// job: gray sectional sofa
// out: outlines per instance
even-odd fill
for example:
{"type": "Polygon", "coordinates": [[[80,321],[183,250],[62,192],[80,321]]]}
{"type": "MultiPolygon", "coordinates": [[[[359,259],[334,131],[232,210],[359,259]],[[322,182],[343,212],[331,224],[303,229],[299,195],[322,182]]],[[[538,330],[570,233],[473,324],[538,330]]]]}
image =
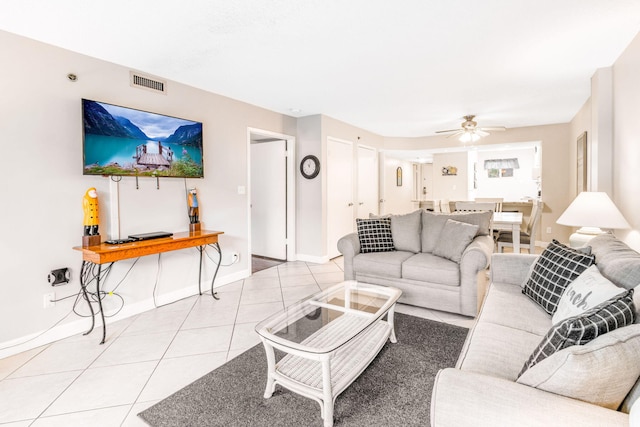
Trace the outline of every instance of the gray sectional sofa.
{"type": "Polygon", "coordinates": [[[338,248],[344,257],[344,280],[356,280],[368,283],[393,286],[404,291],[399,302],[471,316],[478,314],[478,284],[489,265],[494,243],[488,231],[492,212],[473,212],[442,214],[419,210],[409,214],[372,218],[390,218],[391,233],[393,241],[393,250],[384,251],[364,252],[361,247],[362,234],[354,233],[345,236],[338,241],[338,248]]]}
{"type": "MultiPolygon", "coordinates": [[[[640,374],[640,325],[638,321],[638,296],[625,290],[636,288],[640,283],[640,255],[611,234],[596,236],[589,244],[595,260],[595,272],[617,286],[627,299],[627,311],[636,316],[635,324],[605,322],[607,327],[624,326],[588,337],[591,341],[574,345],[575,341],[563,341],[566,347],[558,346],[535,365],[524,370],[525,363],[529,363],[544,343],[551,343],[552,331],[570,333],[577,331],[584,335],[575,325],[586,319],[591,322],[596,314],[584,313],[553,324],[553,317],[523,291],[542,257],[528,254],[494,254],[491,263],[490,283],[487,295],[474,326],[470,331],[455,368],[444,369],[438,373],[432,394],[431,423],[432,427],[498,426],[629,426],[629,417],[626,413],[640,393],[638,378],[640,374]]],[[[581,295],[568,286],[561,295],[580,306],[587,293],[581,295]]],[[[599,317],[605,310],[600,302],[594,309],[599,317]]]]}

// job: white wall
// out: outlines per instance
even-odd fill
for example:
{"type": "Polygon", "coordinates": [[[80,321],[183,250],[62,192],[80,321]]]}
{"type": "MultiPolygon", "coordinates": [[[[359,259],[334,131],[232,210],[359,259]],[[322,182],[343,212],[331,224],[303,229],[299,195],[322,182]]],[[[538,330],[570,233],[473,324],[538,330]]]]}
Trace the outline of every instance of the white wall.
{"type": "MultiPolygon", "coordinates": [[[[252,127],[289,134],[295,127],[295,119],[174,82],[168,81],[166,95],[129,87],[129,69],[0,31],[0,49],[6,59],[0,71],[3,167],[5,181],[0,190],[3,201],[0,218],[4,227],[0,248],[0,275],[4,278],[0,292],[0,357],[17,348],[3,352],[2,347],[19,343],[25,338],[50,328],[56,323],[71,329],[79,324],[88,330],[89,321],[70,314],[73,298],[60,302],[53,308],[43,309],[43,294],[53,290],[45,279],[51,269],[71,267],[71,283],[53,289],[59,298],[78,293],[81,255],[71,247],[81,245],[82,227],[82,197],[88,187],[96,186],[100,200],[103,240],[110,236],[110,199],[115,186],[108,178],[82,175],[81,97],[204,122],[204,179],[188,179],[185,186],[198,188],[201,220],[205,228],[224,231],[221,241],[223,252],[238,251],[241,263],[221,268],[217,283],[224,284],[250,274],[247,196],[238,194],[238,186],[247,186],[247,128],[252,127]],[[78,81],[69,82],[67,73],[77,73],[78,81]]],[[[119,184],[120,222],[122,234],[152,230],[183,231],[188,227],[184,194],[185,181],[178,179],[161,179],[159,191],[153,178],[141,178],[137,190],[134,178],[126,177],[119,184]]],[[[192,249],[163,254],[156,296],[160,302],[196,291],[198,251],[192,249]]],[[[140,260],[117,291],[125,298],[125,310],[120,314],[153,307],[152,297],[158,265],[156,256],[149,256],[140,260]]],[[[134,261],[116,263],[107,284],[107,290],[119,282],[134,261]]],[[[204,282],[212,277],[213,263],[206,259],[204,282]]],[[[116,301],[108,298],[104,301],[110,306],[116,301]]]]}
{"type": "Polygon", "coordinates": [[[518,201],[525,197],[537,197],[537,185],[532,176],[532,169],[534,165],[535,155],[535,150],[532,146],[527,148],[501,151],[477,151],[477,177],[478,187],[475,194],[476,197],[502,197],[507,201],[518,201]],[[484,164],[485,160],[496,159],[507,159],[509,158],[517,158],[519,163],[520,169],[513,169],[513,177],[508,177],[488,178],[488,171],[484,169],[484,164]]]}
{"type": "Polygon", "coordinates": [[[640,57],[640,35],[639,33],[613,66],[613,133],[614,137],[613,154],[613,199],[631,226],[631,230],[617,230],[616,234],[621,237],[634,249],[640,251],[640,197],[638,196],[640,188],[640,139],[638,132],[638,114],[640,110],[640,57]]]}
{"type": "Polygon", "coordinates": [[[468,194],[468,183],[469,173],[467,165],[467,152],[457,152],[455,153],[450,153],[434,154],[433,159],[433,199],[467,200],[468,194]],[[442,168],[452,166],[457,167],[457,175],[452,175],[446,176],[442,174],[442,168]]]}
{"type": "Polygon", "coordinates": [[[417,209],[417,204],[412,202],[413,196],[412,192],[413,188],[413,182],[412,163],[396,159],[390,159],[383,156],[384,160],[383,170],[384,200],[384,211],[379,214],[402,214],[411,212],[417,209]],[[397,187],[396,173],[398,167],[402,167],[402,185],[397,187]]]}
{"type": "Polygon", "coordinates": [[[597,70],[592,81],[592,92],[591,96],[571,121],[571,142],[570,181],[571,200],[576,196],[576,160],[577,138],[582,132],[587,131],[589,191],[606,191],[632,227],[628,230],[614,230],[615,234],[635,250],[640,251],[640,200],[638,194],[640,179],[640,141],[637,130],[638,113],[640,105],[640,81],[637,77],[640,73],[640,35],[639,33],[610,68],[597,70]]]}

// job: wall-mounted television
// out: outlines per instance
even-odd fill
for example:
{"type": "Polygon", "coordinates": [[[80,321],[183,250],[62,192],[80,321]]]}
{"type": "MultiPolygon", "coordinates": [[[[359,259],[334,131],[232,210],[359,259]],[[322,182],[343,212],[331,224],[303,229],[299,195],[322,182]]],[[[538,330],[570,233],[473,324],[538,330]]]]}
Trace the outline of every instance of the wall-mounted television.
{"type": "Polygon", "coordinates": [[[82,99],[83,129],[83,175],[106,175],[203,178],[203,138],[202,123],[86,99],[82,99]]]}

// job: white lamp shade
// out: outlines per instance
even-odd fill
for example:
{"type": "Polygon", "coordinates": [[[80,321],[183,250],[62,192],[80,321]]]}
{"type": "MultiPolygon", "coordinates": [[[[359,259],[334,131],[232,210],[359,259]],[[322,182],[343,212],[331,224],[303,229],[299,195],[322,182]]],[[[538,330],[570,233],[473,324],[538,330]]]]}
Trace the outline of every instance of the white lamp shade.
{"type": "Polygon", "coordinates": [[[605,192],[581,192],[557,220],[557,224],[579,227],[589,227],[611,229],[623,229],[630,228],[629,224],[617,208],[613,202],[605,192]]]}

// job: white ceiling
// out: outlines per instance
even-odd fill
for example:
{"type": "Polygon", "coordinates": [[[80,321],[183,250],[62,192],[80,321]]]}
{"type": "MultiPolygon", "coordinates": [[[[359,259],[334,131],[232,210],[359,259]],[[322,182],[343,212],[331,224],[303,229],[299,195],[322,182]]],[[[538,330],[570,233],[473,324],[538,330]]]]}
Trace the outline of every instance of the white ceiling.
{"type": "Polygon", "coordinates": [[[1,0],[0,5],[0,28],[5,30],[293,116],[324,114],[384,136],[429,136],[438,130],[458,127],[464,114],[476,114],[479,125],[515,127],[569,122],[590,95],[590,79],[597,68],[610,66],[640,30],[640,0],[407,0],[396,2],[388,0],[113,0],[98,2],[83,0],[1,0]]]}

